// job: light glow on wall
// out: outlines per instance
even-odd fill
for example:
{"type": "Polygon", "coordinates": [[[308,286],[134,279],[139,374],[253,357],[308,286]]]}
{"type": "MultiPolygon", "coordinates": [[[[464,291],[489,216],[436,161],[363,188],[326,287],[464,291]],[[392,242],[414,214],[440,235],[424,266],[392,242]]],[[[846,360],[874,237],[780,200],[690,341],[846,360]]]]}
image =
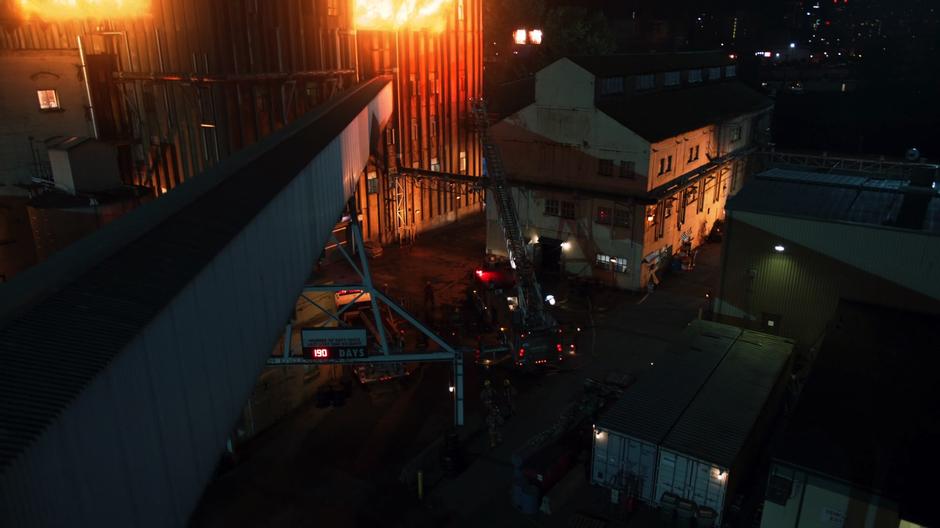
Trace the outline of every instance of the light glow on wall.
{"type": "Polygon", "coordinates": [[[362,30],[374,30],[393,31],[401,29],[426,30],[437,32],[443,31],[446,27],[447,8],[453,5],[453,0],[356,0],[354,7],[354,20],[356,28],[362,30]]]}
{"type": "Polygon", "coordinates": [[[90,19],[110,19],[137,18],[149,15],[151,4],[150,0],[18,0],[20,13],[25,19],[36,18],[47,21],[60,21],[90,19]]]}

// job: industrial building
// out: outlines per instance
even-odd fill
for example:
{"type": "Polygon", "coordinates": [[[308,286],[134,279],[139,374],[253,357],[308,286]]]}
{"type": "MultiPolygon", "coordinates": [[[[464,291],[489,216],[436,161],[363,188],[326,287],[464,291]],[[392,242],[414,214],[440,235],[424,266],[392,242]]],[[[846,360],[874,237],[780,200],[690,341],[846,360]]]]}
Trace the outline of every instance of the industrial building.
{"type": "Polygon", "coordinates": [[[761,528],[851,526],[915,528],[940,524],[936,500],[936,477],[940,464],[936,448],[940,432],[936,418],[940,397],[935,378],[939,364],[935,350],[940,338],[937,316],[844,301],[838,307],[794,412],[788,417],[787,426],[774,444],[762,515],[761,528]]]}
{"type": "Polygon", "coordinates": [[[727,203],[728,223],[722,248],[721,281],[714,308],[715,319],[791,338],[809,348],[822,339],[841,299],[852,300],[935,314],[940,313],[940,283],[935,279],[940,261],[940,196],[935,188],[936,168],[913,166],[906,175],[848,174],[771,169],[754,177],[747,186],[727,203]]]}
{"type": "MultiPolygon", "coordinates": [[[[750,169],[749,157],[766,138],[771,101],[736,81],[736,66],[726,54],[709,52],[575,57],[562,58],[537,72],[528,97],[497,97],[507,105],[498,109],[508,115],[492,128],[492,135],[502,151],[524,234],[530,239],[535,260],[545,267],[596,279],[621,288],[637,290],[659,281],[662,270],[677,253],[688,268],[694,264],[693,249],[702,243],[717,220],[723,218],[725,200],[740,188],[750,169]]],[[[488,213],[487,252],[505,254],[495,213],[488,213]]],[[[520,90],[526,82],[509,84],[508,89],[520,90]]]]}
{"type": "MultiPolygon", "coordinates": [[[[39,0],[5,3],[0,9],[0,68],[4,73],[0,83],[0,204],[1,222],[10,225],[0,257],[0,274],[9,278],[36,262],[36,243],[21,226],[29,200],[51,191],[95,199],[94,192],[71,189],[53,174],[48,145],[73,137],[107,144],[120,176],[113,189],[135,187],[156,198],[314,109],[329,98],[363,80],[382,75],[394,76],[396,114],[391,129],[379,139],[357,193],[365,238],[385,243],[410,241],[418,233],[482,209],[482,195],[467,185],[445,184],[398,170],[402,167],[479,176],[482,172],[481,150],[466,118],[469,101],[482,94],[482,3],[477,0],[456,0],[434,3],[438,10],[426,19],[407,17],[405,22],[365,16],[352,0],[297,0],[270,2],[247,0],[157,0],[115,3],[113,9],[92,13],[81,11],[84,6],[39,0]]],[[[337,237],[345,244],[341,225],[337,237]]]]}
{"type": "Polygon", "coordinates": [[[719,526],[726,506],[748,476],[776,415],[787,384],[793,341],[769,335],[704,321],[694,321],[669,350],[668,360],[658,362],[637,381],[610,410],[603,414],[595,426],[591,476],[592,483],[616,490],[620,494],[666,509],[679,506],[669,500],[682,501],[686,514],[710,518],[719,526]]]}

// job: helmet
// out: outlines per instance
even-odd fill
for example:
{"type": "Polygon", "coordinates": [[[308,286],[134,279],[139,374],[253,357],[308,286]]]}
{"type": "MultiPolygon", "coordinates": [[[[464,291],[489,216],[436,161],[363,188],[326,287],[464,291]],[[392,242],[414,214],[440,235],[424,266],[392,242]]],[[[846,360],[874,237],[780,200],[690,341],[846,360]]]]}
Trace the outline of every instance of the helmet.
{"type": "Polygon", "coordinates": [[[510,386],[510,380],[507,378],[508,379],[504,379],[503,385],[507,387],[510,386]]]}
{"type": "Polygon", "coordinates": [[[490,387],[491,385],[491,381],[487,379],[487,380],[484,381],[484,387],[490,387]]]}

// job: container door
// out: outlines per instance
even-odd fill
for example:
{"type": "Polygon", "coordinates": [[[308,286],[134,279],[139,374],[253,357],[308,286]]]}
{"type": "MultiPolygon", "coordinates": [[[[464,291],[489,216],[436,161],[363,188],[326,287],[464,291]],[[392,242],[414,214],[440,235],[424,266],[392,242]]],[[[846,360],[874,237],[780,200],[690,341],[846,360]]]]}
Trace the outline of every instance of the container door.
{"type": "Polygon", "coordinates": [[[625,465],[625,476],[636,489],[637,497],[646,502],[654,501],[653,492],[655,483],[656,455],[656,449],[654,445],[628,437],[625,465]]]}
{"type": "Polygon", "coordinates": [[[691,483],[692,472],[691,461],[685,457],[680,456],[667,450],[661,450],[660,452],[656,491],[655,498],[655,502],[658,503],[664,493],[669,492],[684,498],[690,499],[692,490],[691,483]]]}
{"type": "Polygon", "coordinates": [[[599,430],[600,434],[594,436],[594,452],[592,472],[592,483],[609,487],[620,487],[616,480],[622,472],[625,446],[624,438],[617,434],[604,430],[599,430]]]}
{"type": "Polygon", "coordinates": [[[729,476],[727,472],[715,466],[696,460],[693,463],[695,470],[692,482],[692,493],[690,499],[694,501],[697,505],[710,507],[720,514],[724,506],[725,484],[729,476]]]}

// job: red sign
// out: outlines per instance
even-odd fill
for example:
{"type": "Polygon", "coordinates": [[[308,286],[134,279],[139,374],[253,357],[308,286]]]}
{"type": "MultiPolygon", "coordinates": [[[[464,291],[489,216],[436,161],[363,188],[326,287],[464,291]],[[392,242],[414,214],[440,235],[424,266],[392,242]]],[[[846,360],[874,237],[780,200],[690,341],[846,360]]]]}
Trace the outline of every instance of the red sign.
{"type": "Polygon", "coordinates": [[[325,359],[329,358],[329,349],[325,348],[313,348],[311,354],[312,359],[325,359]]]}

